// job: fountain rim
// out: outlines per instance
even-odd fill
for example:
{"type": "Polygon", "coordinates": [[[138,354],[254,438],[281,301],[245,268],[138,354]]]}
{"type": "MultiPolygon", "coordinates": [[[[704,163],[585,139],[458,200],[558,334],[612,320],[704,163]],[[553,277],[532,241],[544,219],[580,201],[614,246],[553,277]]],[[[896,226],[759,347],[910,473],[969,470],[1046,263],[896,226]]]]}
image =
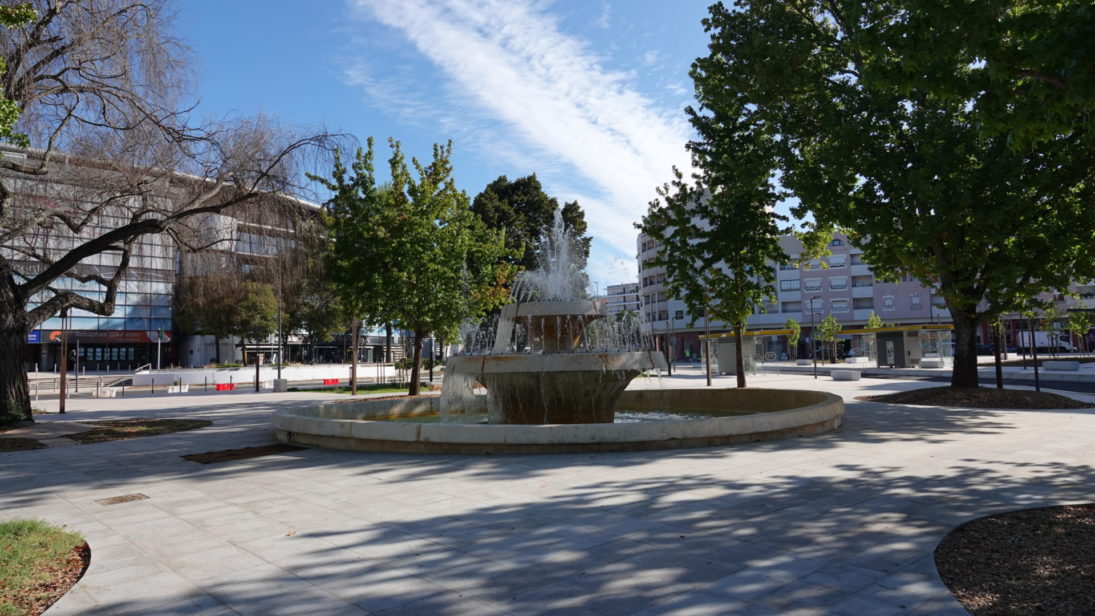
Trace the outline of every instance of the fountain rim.
{"type": "MultiPolygon", "coordinates": [[[[426,396],[354,401],[335,401],[294,409],[282,409],[274,412],[273,421],[278,439],[284,443],[362,451],[452,454],[527,454],[632,451],[716,446],[809,435],[834,429],[840,425],[844,411],[843,398],[832,393],[812,390],[746,389],[708,390],[730,397],[741,395],[733,392],[787,394],[793,399],[808,398],[814,402],[800,406],[751,414],[672,422],[618,424],[612,423],[523,425],[503,424],[470,425],[464,424],[429,424],[349,418],[356,406],[376,406],[377,413],[397,408],[406,414],[436,411],[440,409],[438,396],[426,396]]],[[[693,392],[692,388],[677,389],[632,390],[624,394],[653,392],[657,395],[673,397],[675,392],[693,392]]]]}

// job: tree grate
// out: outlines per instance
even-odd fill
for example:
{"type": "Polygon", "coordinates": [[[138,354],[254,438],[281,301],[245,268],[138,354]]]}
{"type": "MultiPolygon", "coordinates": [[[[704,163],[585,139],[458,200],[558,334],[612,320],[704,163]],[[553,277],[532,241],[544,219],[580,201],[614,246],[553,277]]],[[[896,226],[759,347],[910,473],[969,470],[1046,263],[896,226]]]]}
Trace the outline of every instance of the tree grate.
{"type": "Polygon", "coordinates": [[[273,445],[250,447],[185,455],[181,458],[203,464],[212,464],[279,454],[305,449],[307,448],[303,447],[279,443],[273,445]]]}
{"type": "Polygon", "coordinates": [[[147,499],[150,497],[140,493],[134,493],[132,494],[100,499],[96,499],[95,502],[103,506],[106,506],[147,499]]]}

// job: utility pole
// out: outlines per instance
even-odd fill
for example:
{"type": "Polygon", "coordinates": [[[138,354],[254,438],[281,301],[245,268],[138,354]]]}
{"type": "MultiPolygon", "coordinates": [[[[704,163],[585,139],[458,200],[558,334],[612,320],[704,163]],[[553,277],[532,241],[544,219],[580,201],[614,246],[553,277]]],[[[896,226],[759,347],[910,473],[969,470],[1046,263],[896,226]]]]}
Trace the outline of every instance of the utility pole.
{"type": "Polygon", "coordinates": [[[818,373],[816,351],[816,334],[814,302],[820,296],[814,296],[809,298],[810,305],[811,329],[811,354],[813,362],[813,375],[816,380],[818,377],[818,373]]]}
{"type": "Polygon", "coordinates": [[[60,366],[59,389],[59,414],[66,414],[67,372],[67,329],[66,324],[68,308],[62,310],[61,317],[60,366]]]}

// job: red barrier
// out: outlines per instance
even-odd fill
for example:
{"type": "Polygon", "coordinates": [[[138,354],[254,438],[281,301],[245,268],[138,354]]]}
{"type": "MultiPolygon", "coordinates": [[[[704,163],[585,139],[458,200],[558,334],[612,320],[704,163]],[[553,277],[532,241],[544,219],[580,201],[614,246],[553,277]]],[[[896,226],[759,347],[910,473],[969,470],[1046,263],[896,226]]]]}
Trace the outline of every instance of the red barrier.
{"type": "Polygon", "coordinates": [[[235,391],[235,383],[217,383],[214,388],[218,391],[235,391]]]}
{"type": "Polygon", "coordinates": [[[338,385],[339,383],[339,379],[335,378],[336,379],[323,379],[323,384],[326,385],[338,385]]]}

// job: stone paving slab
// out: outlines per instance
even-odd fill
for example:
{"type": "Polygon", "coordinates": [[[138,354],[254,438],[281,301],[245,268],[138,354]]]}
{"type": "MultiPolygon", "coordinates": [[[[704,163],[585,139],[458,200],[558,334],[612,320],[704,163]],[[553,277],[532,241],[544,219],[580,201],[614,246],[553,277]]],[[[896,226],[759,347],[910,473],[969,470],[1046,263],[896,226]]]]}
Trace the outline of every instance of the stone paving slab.
{"type": "MultiPolygon", "coordinates": [[[[870,378],[848,383],[785,375],[750,377],[751,386],[826,389],[846,397],[845,426],[821,436],[717,448],[637,453],[461,457],[304,450],[229,463],[201,465],[181,459],[184,454],[273,443],[269,417],[274,409],[333,396],[306,393],[79,400],[68,415],[44,418],[51,424],[131,417],[194,417],[214,421],[210,428],[176,434],[67,448],[0,453],[0,518],[34,516],[81,531],[92,546],[92,565],[74,589],[46,613],[50,616],[76,614],[677,614],[964,614],[937,577],[931,553],[948,530],[969,519],[1012,509],[1092,500],[1090,486],[1095,478],[1095,411],[995,411],[899,406],[854,401],[855,396],[925,386],[921,383],[870,378]],[[105,506],[97,500],[140,492],[149,499],[105,506]]],[[[638,379],[636,387],[705,386],[700,371],[679,370],[674,378],[638,379]]],[[[732,385],[733,377],[717,377],[717,386],[732,385]]]]}

